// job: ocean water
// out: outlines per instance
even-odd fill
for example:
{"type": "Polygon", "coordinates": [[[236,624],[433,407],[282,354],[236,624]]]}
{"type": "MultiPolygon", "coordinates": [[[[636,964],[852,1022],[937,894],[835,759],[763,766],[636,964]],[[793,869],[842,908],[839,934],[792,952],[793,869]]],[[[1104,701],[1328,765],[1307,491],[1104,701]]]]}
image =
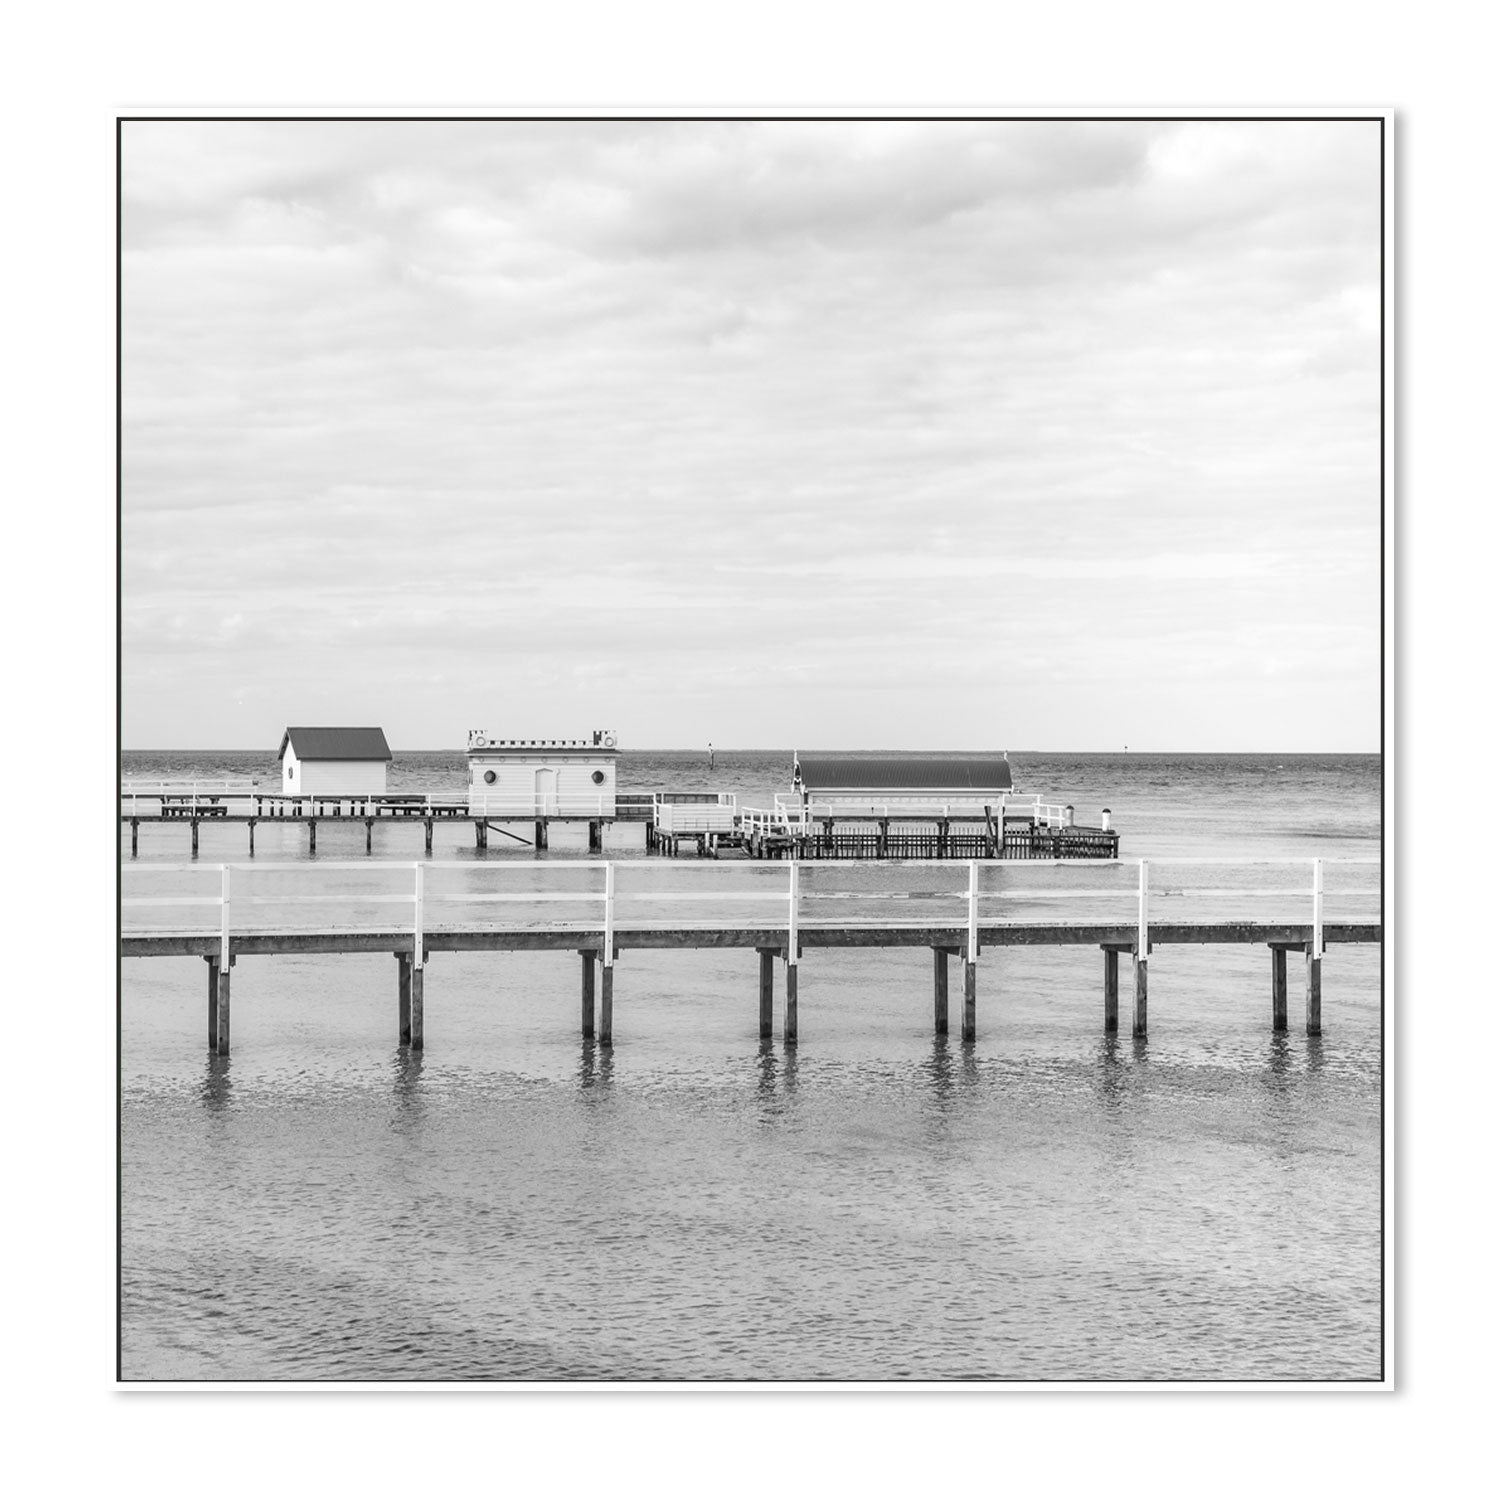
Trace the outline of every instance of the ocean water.
{"type": "MultiPolygon", "coordinates": [[[[958,1041],[955,968],[950,1038],[933,1037],[930,956],[924,951],[806,952],[801,966],[797,1047],[775,1042],[759,1041],[753,952],[625,952],[616,968],[614,1049],[580,1041],[578,959],[570,954],[434,954],[427,971],[425,1054],[397,1048],[395,962],[387,956],[241,958],[234,971],[233,1055],[206,1054],[206,966],[198,959],[125,960],[121,980],[122,1374],[127,1380],[492,1380],[1371,1379],[1381,1372],[1381,967],[1378,947],[1333,946],[1324,962],[1322,1038],[1303,1035],[1296,957],[1289,963],[1291,1031],[1269,1031],[1269,958],[1253,948],[1159,948],[1152,961],[1150,1037],[1102,1034],[1102,959],[1094,949],[1008,949],[980,957],[977,1042],[958,1041]]],[[[1012,753],[1018,784],[1093,821],[1109,805],[1129,860],[1371,858],[1379,852],[1381,761],[1369,756],[1121,756],[1012,753]]],[[[787,785],[790,751],[706,753],[644,750],[622,756],[621,790],[712,788],[761,804],[787,785]]],[[[274,753],[129,752],[124,777],[277,777],[274,753]]],[[[484,879],[571,879],[565,857],[474,850],[463,825],[438,829],[435,860],[472,863],[484,879]]],[[[785,876],[782,866],[640,860],[632,878],[684,883],[785,876]]],[[[457,790],[465,762],[459,751],[397,755],[391,789],[457,790]]],[[[1374,871],[1330,869],[1329,917],[1375,915],[1374,871]]],[[[840,863],[809,878],[879,894],[911,885],[912,872],[840,863]]],[[[147,824],[130,879],[187,856],[187,829],[147,824]]],[[[257,860],[306,862],[305,831],[260,827],[257,860]]],[[[244,826],[203,826],[200,861],[245,861],[244,826]]],[[[323,827],[318,859],[364,859],[363,829],[323,827]]],[[[380,827],[373,862],[418,858],[420,831],[380,827]]],[[[922,875],[934,901],[963,878],[957,867],[922,875]]],[[[1133,871],[1088,866],[1090,880],[1131,882],[1133,871]]]]}

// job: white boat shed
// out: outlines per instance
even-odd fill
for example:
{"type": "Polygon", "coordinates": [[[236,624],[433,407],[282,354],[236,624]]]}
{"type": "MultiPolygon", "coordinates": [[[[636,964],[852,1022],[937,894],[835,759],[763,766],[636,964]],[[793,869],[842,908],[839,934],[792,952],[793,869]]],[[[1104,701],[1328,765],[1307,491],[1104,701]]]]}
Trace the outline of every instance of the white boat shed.
{"type": "Polygon", "coordinates": [[[496,818],[548,818],[613,819],[616,814],[616,769],[619,753],[613,732],[594,731],[589,739],[502,739],[481,731],[471,731],[468,738],[469,812],[496,818]]]}
{"type": "Polygon", "coordinates": [[[282,794],[344,796],[379,795],[386,792],[387,768],[392,756],[381,727],[287,727],[278,753],[282,766],[281,788],[282,794]]]}

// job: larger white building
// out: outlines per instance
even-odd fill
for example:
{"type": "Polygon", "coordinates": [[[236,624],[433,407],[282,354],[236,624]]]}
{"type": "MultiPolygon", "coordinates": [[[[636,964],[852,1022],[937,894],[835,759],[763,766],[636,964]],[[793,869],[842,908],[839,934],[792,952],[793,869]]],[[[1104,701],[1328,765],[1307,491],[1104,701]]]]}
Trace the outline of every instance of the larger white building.
{"type": "Polygon", "coordinates": [[[491,736],[486,731],[471,731],[468,739],[469,787],[469,813],[503,820],[551,817],[612,819],[616,812],[616,767],[619,754],[613,733],[595,730],[589,739],[508,739],[491,736]]]}

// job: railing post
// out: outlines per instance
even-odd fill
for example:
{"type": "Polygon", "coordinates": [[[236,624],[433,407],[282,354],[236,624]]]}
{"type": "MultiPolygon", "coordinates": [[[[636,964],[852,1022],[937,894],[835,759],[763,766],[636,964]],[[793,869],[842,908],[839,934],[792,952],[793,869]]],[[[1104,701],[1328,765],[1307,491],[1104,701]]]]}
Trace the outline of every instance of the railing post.
{"type": "Polygon", "coordinates": [[[613,862],[605,862],[604,918],[604,941],[601,956],[603,966],[601,975],[598,1041],[600,1045],[612,1046],[614,941],[615,923],[615,866],[613,862]]]}
{"type": "Polygon", "coordinates": [[[979,948],[978,929],[978,862],[970,860],[969,867],[967,947],[965,957],[963,1014],[960,1038],[965,1042],[974,1042],[977,1034],[977,960],[979,948]]]}
{"type": "Polygon", "coordinates": [[[788,961],[794,965],[797,961],[797,953],[799,937],[799,866],[795,858],[789,862],[788,957],[788,961]]]}
{"type": "Polygon", "coordinates": [[[424,1030],[425,946],[425,910],[424,865],[414,862],[414,942],[410,975],[410,1045],[413,1050],[423,1050],[425,1045],[424,1030]]]}
{"type": "Polygon", "coordinates": [[[1132,1032],[1134,1037],[1145,1037],[1148,1030],[1148,961],[1149,953],[1148,898],[1149,884],[1148,861],[1141,860],[1139,870],[1139,900],[1137,940],[1133,961],[1133,987],[1134,993],[1132,1032]]]}
{"type": "Polygon", "coordinates": [[[1323,860],[1315,857],[1312,861],[1313,930],[1311,954],[1314,958],[1321,959],[1324,952],[1323,929],[1323,860]]]}
{"type": "Polygon", "coordinates": [[[969,866],[968,909],[968,940],[967,961],[971,964],[976,963],[979,949],[978,924],[979,872],[978,862],[971,860],[969,866]]]}
{"type": "Polygon", "coordinates": [[[220,951],[219,961],[221,972],[227,972],[229,967],[230,923],[230,866],[226,864],[221,866],[221,895],[220,900],[221,912],[220,951]]]}
{"type": "Polygon", "coordinates": [[[784,1017],[784,1044],[796,1044],[798,1032],[798,970],[800,873],[798,861],[793,857],[789,863],[788,940],[786,974],[786,995],[784,1017]]]}

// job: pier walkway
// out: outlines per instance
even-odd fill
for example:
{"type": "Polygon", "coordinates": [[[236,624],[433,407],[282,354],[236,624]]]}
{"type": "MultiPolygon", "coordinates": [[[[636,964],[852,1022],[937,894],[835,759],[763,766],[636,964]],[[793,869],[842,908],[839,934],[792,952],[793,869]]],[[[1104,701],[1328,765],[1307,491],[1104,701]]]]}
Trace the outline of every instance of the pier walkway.
{"type": "Polygon", "coordinates": [[[198,956],[208,963],[209,1047],[223,1055],[229,1051],[230,974],[240,956],[390,952],[397,960],[397,1030],[402,1045],[423,1047],[425,970],[432,954],[540,949],[581,955],[581,1032],[612,1045],[614,971],[621,954],[643,949],[746,949],[760,955],[760,1035],[773,1035],[774,963],[784,964],[783,1038],[789,1045],[797,1039],[798,961],[808,948],[930,948],[935,1030],[948,1031],[948,960],[963,961],[962,1039],[976,1038],[979,957],[1007,947],[1094,947],[1103,951],[1105,1031],[1119,1029],[1119,956],[1130,955],[1131,1030],[1147,1034],[1149,960],[1153,950],[1178,945],[1254,944],[1270,950],[1272,1029],[1287,1029],[1287,953],[1303,956],[1306,1031],[1321,1034],[1322,963],[1328,945],[1382,942],[1378,859],[1225,861],[1199,859],[1079,867],[1071,861],[900,861],[843,869],[802,863],[698,867],[689,890],[662,888],[672,870],[651,862],[572,861],[519,867],[471,862],[358,862],[122,865],[121,957],[198,956]],[[212,910],[208,922],[175,923],[173,916],[195,908],[212,910]],[[689,909],[683,919],[661,919],[659,902],[689,909]]]}

